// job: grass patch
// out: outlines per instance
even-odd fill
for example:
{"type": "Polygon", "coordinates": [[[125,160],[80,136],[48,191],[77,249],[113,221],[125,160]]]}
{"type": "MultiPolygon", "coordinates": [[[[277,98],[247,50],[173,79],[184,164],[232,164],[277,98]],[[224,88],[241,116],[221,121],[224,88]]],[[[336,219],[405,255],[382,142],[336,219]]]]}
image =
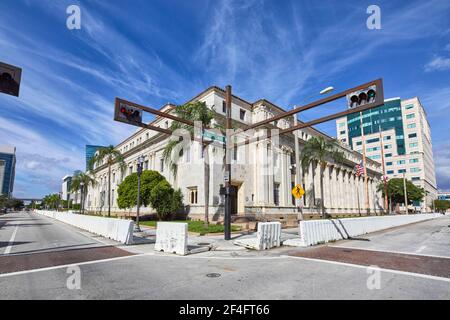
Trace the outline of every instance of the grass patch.
{"type": "MultiPolygon", "coordinates": [[[[223,233],[224,231],[224,226],[222,225],[213,224],[209,224],[208,228],[204,228],[204,222],[202,221],[170,221],[172,222],[176,222],[187,223],[188,225],[188,231],[190,232],[194,232],[202,234],[211,233],[223,233]]],[[[156,227],[157,221],[141,221],[140,224],[152,227],[156,227]]],[[[240,231],[241,229],[240,227],[235,225],[231,225],[231,231],[235,232],[236,231],[240,231]]]]}

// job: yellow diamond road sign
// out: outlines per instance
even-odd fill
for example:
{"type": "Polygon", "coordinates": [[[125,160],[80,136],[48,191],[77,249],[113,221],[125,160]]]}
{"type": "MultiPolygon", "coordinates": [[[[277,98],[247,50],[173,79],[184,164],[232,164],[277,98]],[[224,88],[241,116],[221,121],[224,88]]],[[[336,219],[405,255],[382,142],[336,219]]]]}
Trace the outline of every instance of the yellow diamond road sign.
{"type": "Polygon", "coordinates": [[[305,192],[301,186],[300,185],[296,185],[292,190],[292,195],[297,199],[298,199],[302,198],[305,193],[305,192]]]}

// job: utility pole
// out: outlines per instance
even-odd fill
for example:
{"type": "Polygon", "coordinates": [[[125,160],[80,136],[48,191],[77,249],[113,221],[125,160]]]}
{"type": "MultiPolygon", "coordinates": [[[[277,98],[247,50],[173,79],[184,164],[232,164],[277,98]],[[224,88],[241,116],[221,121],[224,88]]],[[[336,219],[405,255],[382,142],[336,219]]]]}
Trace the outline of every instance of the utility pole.
{"type": "Polygon", "coordinates": [[[225,196],[224,229],[224,237],[226,241],[231,239],[231,197],[232,196],[231,191],[231,152],[230,147],[231,145],[230,140],[232,136],[228,134],[232,128],[232,99],[231,86],[227,84],[226,89],[225,99],[226,107],[226,128],[225,153],[225,172],[224,176],[225,180],[225,196]]]}
{"type": "MultiPolygon", "coordinates": [[[[297,132],[294,132],[295,153],[295,167],[296,171],[295,178],[295,184],[299,186],[301,182],[300,179],[301,174],[300,169],[300,164],[299,157],[300,159],[299,142],[297,132]]],[[[302,210],[301,205],[301,199],[300,199],[295,198],[295,202],[298,212],[298,221],[303,220],[302,210]]],[[[297,126],[298,124],[297,114],[295,114],[294,117],[294,126],[297,126]]],[[[294,105],[294,109],[296,108],[294,105]]]]}
{"type": "Polygon", "coordinates": [[[363,153],[363,159],[364,173],[365,193],[365,202],[366,212],[367,216],[370,213],[369,202],[368,177],[367,172],[366,150],[365,138],[364,134],[363,123],[363,114],[361,110],[360,115],[360,124],[362,141],[363,153]]]}
{"type": "Polygon", "coordinates": [[[140,206],[140,202],[141,184],[141,180],[142,168],[144,160],[144,158],[142,155],[138,157],[137,164],[137,173],[138,181],[137,200],[137,205],[136,220],[135,231],[137,232],[141,232],[140,225],[139,226],[140,206]]]}
{"type": "Polygon", "coordinates": [[[406,214],[410,214],[408,212],[408,203],[407,194],[406,179],[406,175],[407,174],[403,173],[403,177],[404,191],[405,204],[406,214]]]}
{"type": "Polygon", "coordinates": [[[385,164],[384,150],[384,146],[383,139],[381,131],[381,126],[379,126],[380,139],[381,147],[382,164],[383,172],[384,192],[385,196],[384,197],[384,202],[385,210],[389,213],[390,213],[388,201],[388,196],[387,192],[388,192],[387,180],[385,164]]]}

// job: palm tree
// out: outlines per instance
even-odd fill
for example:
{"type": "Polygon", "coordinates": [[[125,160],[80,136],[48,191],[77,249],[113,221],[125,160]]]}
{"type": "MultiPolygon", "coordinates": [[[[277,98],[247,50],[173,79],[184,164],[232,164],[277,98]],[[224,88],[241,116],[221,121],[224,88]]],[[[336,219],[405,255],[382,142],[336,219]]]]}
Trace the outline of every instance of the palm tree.
{"type": "Polygon", "coordinates": [[[326,167],[329,160],[332,160],[336,163],[342,163],[344,160],[344,153],[338,150],[338,143],[334,140],[329,140],[324,138],[320,136],[314,136],[307,140],[302,150],[301,155],[301,165],[304,172],[308,172],[310,166],[312,163],[313,168],[318,165],[320,166],[320,182],[321,204],[321,208],[322,218],[326,218],[325,208],[324,204],[323,187],[323,183],[324,171],[326,167]]]}
{"type": "Polygon", "coordinates": [[[95,180],[89,173],[85,173],[81,171],[75,171],[72,178],[71,182],[70,191],[76,193],[80,191],[83,193],[82,198],[83,200],[81,204],[80,209],[84,208],[84,204],[89,186],[93,187],[97,184],[95,180]]]}
{"type": "Polygon", "coordinates": [[[119,151],[115,149],[113,145],[109,145],[111,146],[99,148],[97,152],[94,157],[90,160],[89,167],[90,171],[94,171],[94,166],[97,165],[107,164],[108,168],[108,217],[110,217],[111,213],[111,168],[114,164],[118,164],[119,167],[122,173],[125,168],[125,163],[123,155],[119,151]]]}
{"type": "MultiPolygon", "coordinates": [[[[202,124],[202,137],[206,128],[211,127],[215,114],[214,110],[207,107],[205,102],[196,101],[198,102],[177,106],[174,111],[177,116],[183,119],[193,121],[200,121],[202,124]]],[[[204,161],[204,187],[205,209],[205,227],[208,227],[209,223],[209,195],[210,173],[209,156],[209,149],[207,145],[202,145],[202,153],[204,161]]],[[[175,177],[177,173],[177,163],[172,158],[172,154],[174,151],[179,149],[175,147],[181,142],[178,140],[170,140],[166,146],[163,153],[164,160],[168,165],[175,177]]],[[[187,130],[192,137],[194,134],[194,127],[175,121],[173,121],[170,127],[172,131],[182,129],[187,130]]]]}

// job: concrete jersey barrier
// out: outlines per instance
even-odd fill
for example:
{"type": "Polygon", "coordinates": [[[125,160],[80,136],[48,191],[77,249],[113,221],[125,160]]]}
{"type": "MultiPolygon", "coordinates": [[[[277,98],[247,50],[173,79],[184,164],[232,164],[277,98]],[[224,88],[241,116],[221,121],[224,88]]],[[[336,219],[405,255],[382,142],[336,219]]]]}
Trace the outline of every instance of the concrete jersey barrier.
{"type": "Polygon", "coordinates": [[[372,217],[350,218],[341,219],[319,220],[301,221],[299,225],[299,231],[300,239],[293,239],[285,241],[283,245],[304,246],[309,246],[321,243],[325,243],[336,240],[347,239],[372,232],[408,224],[436,218],[443,215],[437,214],[413,214],[409,215],[382,216],[372,217]]]}
{"type": "Polygon", "coordinates": [[[188,223],[166,222],[157,222],[156,241],[154,250],[158,251],[162,251],[170,253],[175,253],[181,255],[188,255],[188,223]]]}
{"type": "Polygon", "coordinates": [[[125,244],[133,244],[133,237],[134,221],[112,218],[98,217],[64,212],[44,211],[34,211],[37,213],[57,220],[98,235],[121,242],[125,244]]]}
{"type": "Polygon", "coordinates": [[[258,225],[257,235],[256,238],[252,238],[242,239],[234,241],[235,244],[247,247],[252,249],[261,250],[269,249],[275,247],[279,247],[281,244],[281,222],[259,222],[258,225]]]}

